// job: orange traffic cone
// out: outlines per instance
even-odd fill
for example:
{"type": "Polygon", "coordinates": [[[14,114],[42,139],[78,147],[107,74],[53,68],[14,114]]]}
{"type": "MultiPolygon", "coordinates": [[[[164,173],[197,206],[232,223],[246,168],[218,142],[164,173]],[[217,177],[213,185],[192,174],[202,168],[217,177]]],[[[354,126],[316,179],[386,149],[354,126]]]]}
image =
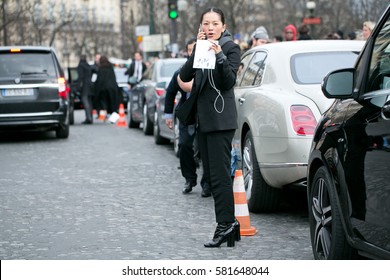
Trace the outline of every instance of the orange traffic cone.
{"type": "Polygon", "coordinates": [[[116,126],[122,127],[126,127],[127,126],[125,117],[125,113],[124,106],[121,102],[119,109],[119,119],[116,124],[116,126]]]}
{"type": "Polygon", "coordinates": [[[92,111],[92,115],[95,116],[97,115],[97,113],[96,109],[93,109],[92,111]]]}
{"type": "Polygon", "coordinates": [[[99,120],[105,121],[106,119],[107,114],[106,110],[100,110],[99,113],[99,120]]]}
{"type": "Polygon", "coordinates": [[[246,196],[244,181],[242,173],[242,170],[236,170],[234,179],[233,188],[234,195],[235,211],[235,218],[239,221],[240,225],[240,235],[245,236],[251,236],[256,234],[257,230],[256,228],[250,225],[250,220],[248,207],[247,203],[246,196]]]}

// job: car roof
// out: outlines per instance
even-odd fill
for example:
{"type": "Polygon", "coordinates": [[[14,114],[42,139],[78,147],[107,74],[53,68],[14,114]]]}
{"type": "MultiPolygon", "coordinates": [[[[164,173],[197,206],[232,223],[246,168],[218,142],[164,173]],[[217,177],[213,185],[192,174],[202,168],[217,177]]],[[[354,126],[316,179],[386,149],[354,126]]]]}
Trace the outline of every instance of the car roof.
{"type": "Polygon", "coordinates": [[[315,52],[331,50],[342,50],[355,49],[360,51],[363,47],[366,41],[360,40],[299,40],[295,41],[272,43],[266,44],[252,48],[247,52],[263,49],[271,51],[284,51],[280,55],[292,56],[292,54],[306,52],[310,51],[315,52]]]}
{"type": "Polygon", "coordinates": [[[49,52],[54,50],[54,48],[53,47],[43,46],[20,46],[14,45],[16,46],[0,46],[0,51],[8,51],[12,49],[19,49],[27,51],[42,51],[49,52]]]}

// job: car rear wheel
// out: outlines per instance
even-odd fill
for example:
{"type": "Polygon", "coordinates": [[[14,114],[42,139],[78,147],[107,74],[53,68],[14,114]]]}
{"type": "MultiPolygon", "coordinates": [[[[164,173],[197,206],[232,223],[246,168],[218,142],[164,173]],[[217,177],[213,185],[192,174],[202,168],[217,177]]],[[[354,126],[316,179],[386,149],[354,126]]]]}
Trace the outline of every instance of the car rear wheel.
{"type": "Polygon", "coordinates": [[[58,138],[62,138],[63,139],[68,138],[69,134],[69,124],[60,124],[58,128],[55,130],[56,134],[57,139],[58,138]]]}
{"type": "Polygon", "coordinates": [[[132,115],[133,114],[132,110],[132,106],[130,100],[127,104],[127,115],[128,127],[131,128],[139,128],[140,124],[140,123],[134,121],[132,115]]]}
{"type": "Polygon", "coordinates": [[[281,195],[281,189],[275,188],[268,185],[265,181],[260,171],[256,155],[252,137],[250,130],[245,137],[242,154],[243,158],[243,174],[248,206],[249,210],[254,213],[267,212],[272,212],[278,207],[281,195]]]}
{"type": "Polygon", "coordinates": [[[152,135],[153,133],[153,124],[150,120],[148,116],[148,110],[146,102],[145,101],[143,108],[143,131],[145,135],[152,135]]]}
{"type": "Polygon", "coordinates": [[[309,222],[312,248],[315,259],[329,260],[340,259],[351,259],[355,258],[356,254],[355,250],[348,245],[341,221],[341,214],[336,201],[335,187],[325,167],[320,167],[315,174],[313,181],[309,186],[309,222]]]}
{"type": "Polygon", "coordinates": [[[158,112],[156,111],[154,115],[154,128],[153,135],[154,133],[155,144],[160,145],[164,144],[168,144],[169,143],[169,139],[165,138],[160,135],[160,129],[158,117],[158,112]]]}

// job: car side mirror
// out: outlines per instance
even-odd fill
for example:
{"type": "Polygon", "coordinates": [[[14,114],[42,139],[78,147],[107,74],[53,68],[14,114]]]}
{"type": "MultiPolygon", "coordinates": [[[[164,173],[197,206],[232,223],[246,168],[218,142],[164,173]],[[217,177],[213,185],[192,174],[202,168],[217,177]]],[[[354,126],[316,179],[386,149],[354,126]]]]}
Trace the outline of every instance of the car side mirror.
{"type": "Polygon", "coordinates": [[[352,67],[347,69],[342,69],[333,71],[328,74],[324,79],[322,83],[321,88],[324,94],[328,98],[334,98],[345,99],[353,97],[353,86],[355,71],[352,67]]]}

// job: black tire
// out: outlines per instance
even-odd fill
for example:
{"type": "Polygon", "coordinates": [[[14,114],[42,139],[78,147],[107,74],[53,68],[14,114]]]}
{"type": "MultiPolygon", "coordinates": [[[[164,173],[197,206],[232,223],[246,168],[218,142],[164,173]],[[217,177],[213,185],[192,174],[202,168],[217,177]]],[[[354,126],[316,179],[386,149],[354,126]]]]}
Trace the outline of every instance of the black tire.
{"type": "Polygon", "coordinates": [[[128,127],[131,128],[138,128],[140,127],[140,123],[134,121],[132,117],[132,106],[130,101],[128,101],[127,106],[127,117],[128,127]]]}
{"type": "Polygon", "coordinates": [[[174,152],[176,156],[177,157],[179,158],[179,126],[180,123],[178,118],[175,118],[174,127],[174,138],[173,142],[174,148],[174,152]]]}
{"type": "Polygon", "coordinates": [[[271,212],[275,211],[278,207],[281,196],[281,189],[272,187],[267,184],[261,174],[257,159],[253,142],[252,136],[249,130],[245,137],[242,153],[243,174],[248,206],[249,211],[254,213],[271,212]]]}
{"type": "Polygon", "coordinates": [[[356,256],[356,251],[348,244],[341,220],[341,214],[338,207],[334,184],[328,172],[324,166],[321,166],[316,172],[312,182],[308,187],[308,195],[309,221],[311,241],[314,258],[324,260],[349,259],[354,259],[356,256]]]}
{"type": "Polygon", "coordinates": [[[153,133],[155,141],[155,144],[160,145],[169,144],[169,139],[165,138],[160,135],[160,129],[158,117],[158,112],[156,111],[154,115],[154,126],[153,133]]]}
{"type": "Polygon", "coordinates": [[[69,123],[65,124],[60,124],[58,128],[55,130],[56,134],[56,137],[61,139],[65,139],[69,137],[69,123]]]}
{"type": "Polygon", "coordinates": [[[149,119],[148,114],[148,110],[146,102],[145,101],[143,108],[143,131],[145,135],[152,135],[153,133],[153,124],[151,120],[149,119]]]}

